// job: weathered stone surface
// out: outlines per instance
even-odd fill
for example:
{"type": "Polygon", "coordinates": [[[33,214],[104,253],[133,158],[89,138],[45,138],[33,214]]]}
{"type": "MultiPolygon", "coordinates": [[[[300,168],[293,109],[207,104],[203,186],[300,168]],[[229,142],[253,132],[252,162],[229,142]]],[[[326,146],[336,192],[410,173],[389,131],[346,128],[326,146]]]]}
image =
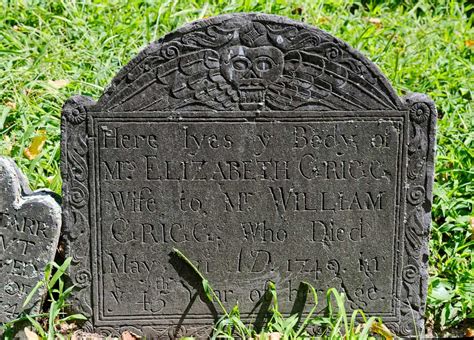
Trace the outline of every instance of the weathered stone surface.
{"type": "Polygon", "coordinates": [[[187,334],[202,335],[208,332],[217,312],[203,297],[199,282],[187,266],[170,254],[175,246],[197,263],[229,309],[238,301],[244,319],[251,320],[256,316],[255,304],[262,297],[267,281],[274,281],[278,288],[280,308],[285,315],[295,311],[297,287],[302,280],[310,282],[322,293],[332,286],[346,293],[349,310],[361,308],[370,315],[380,316],[397,334],[408,335],[422,328],[427,279],[428,238],[432,192],[436,110],[430,98],[415,93],[400,99],[376,66],[343,42],[318,29],[277,16],[254,14],[224,15],[192,23],[150,45],[120,71],[98,102],[77,95],[64,104],[62,124],[62,163],[66,251],[75,258],[70,274],[78,288],[72,306],[91,317],[84,329],[105,334],[118,334],[127,328],[138,334],[169,337],[187,334]]]}
{"type": "MultiPolygon", "coordinates": [[[[34,287],[43,277],[46,264],[54,259],[59,238],[61,223],[61,208],[50,193],[44,190],[32,192],[29,187],[26,179],[11,159],[0,156],[0,294],[0,322],[6,322],[13,319],[19,315],[26,297],[34,287]]],[[[38,314],[45,290],[40,289],[25,309],[38,314]]]]}

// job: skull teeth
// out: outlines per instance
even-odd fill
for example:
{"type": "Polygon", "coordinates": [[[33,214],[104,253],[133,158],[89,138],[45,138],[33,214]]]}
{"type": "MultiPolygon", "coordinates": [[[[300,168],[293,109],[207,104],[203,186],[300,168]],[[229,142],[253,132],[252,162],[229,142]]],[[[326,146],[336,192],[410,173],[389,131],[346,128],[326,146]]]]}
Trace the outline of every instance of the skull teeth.
{"type": "Polygon", "coordinates": [[[264,91],[260,90],[242,90],[240,91],[241,97],[241,101],[245,103],[260,103],[264,102],[264,91]]]}

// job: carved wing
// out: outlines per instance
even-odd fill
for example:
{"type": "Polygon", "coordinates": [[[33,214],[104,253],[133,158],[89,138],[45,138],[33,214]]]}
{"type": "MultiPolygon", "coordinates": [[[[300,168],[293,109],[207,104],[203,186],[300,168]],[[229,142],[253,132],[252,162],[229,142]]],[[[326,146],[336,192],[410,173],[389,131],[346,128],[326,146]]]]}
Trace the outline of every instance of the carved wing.
{"type": "MultiPolygon", "coordinates": [[[[388,98],[386,93],[381,91],[375,79],[370,75],[365,66],[358,60],[351,58],[343,58],[334,46],[333,53],[320,53],[316,50],[292,51],[285,55],[285,65],[282,75],[279,80],[270,86],[267,92],[267,100],[270,107],[274,109],[287,110],[301,109],[306,110],[359,110],[396,109],[395,104],[388,98]]],[[[327,51],[331,51],[329,46],[319,46],[327,51]]]]}
{"type": "Polygon", "coordinates": [[[120,84],[120,90],[116,92],[104,102],[99,104],[108,111],[155,111],[187,109],[185,110],[193,110],[211,109],[215,110],[232,109],[238,99],[236,93],[221,75],[220,71],[219,56],[216,51],[209,49],[197,50],[164,62],[156,57],[147,57],[129,71],[127,79],[121,81],[130,80],[130,74],[133,80],[128,84],[120,84]],[[136,73],[137,77],[132,77],[136,73]]]}

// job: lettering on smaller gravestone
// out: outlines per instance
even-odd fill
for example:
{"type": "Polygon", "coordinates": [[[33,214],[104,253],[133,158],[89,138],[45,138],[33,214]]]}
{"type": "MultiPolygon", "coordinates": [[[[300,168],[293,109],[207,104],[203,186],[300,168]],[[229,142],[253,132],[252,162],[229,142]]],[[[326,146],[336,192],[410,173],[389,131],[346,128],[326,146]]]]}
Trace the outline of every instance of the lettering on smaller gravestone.
{"type": "Polygon", "coordinates": [[[4,157],[0,157],[0,322],[7,322],[15,318],[24,310],[28,310],[33,313],[39,313],[44,291],[40,289],[25,308],[22,307],[26,297],[35,286],[43,277],[46,264],[54,259],[59,238],[61,222],[61,207],[47,191],[41,191],[31,192],[26,179],[11,159],[4,157]]]}
{"type": "Polygon", "coordinates": [[[396,334],[413,335],[422,329],[427,282],[428,237],[430,220],[436,110],[432,101],[424,95],[412,94],[400,98],[376,66],[344,42],[316,28],[281,17],[259,14],[232,14],[194,22],[151,44],[118,73],[99,101],[76,95],[65,103],[62,114],[62,160],[64,232],[67,255],[76,258],[69,274],[76,287],[72,308],[90,317],[84,329],[107,335],[118,335],[125,329],[154,338],[190,335],[203,338],[212,328],[217,312],[209,305],[189,267],[170,256],[174,247],[189,255],[212,284],[224,305],[230,309],[238,302],[243,321],[255,321],[255,306],[264,295],[269,280],[277,286],[280,310],[285,317],[293,313],[300,281],[310,282],[322,297],[330,287],[345,293],[348,313],[360,308],[369,315],[380,316],[396,334]]]}

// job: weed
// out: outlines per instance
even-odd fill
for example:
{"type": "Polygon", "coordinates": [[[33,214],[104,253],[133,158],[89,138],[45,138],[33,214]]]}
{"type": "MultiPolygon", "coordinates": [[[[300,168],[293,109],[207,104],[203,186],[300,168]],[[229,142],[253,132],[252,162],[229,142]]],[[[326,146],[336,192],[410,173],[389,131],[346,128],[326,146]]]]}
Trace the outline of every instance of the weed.
{"type": "Polygon", "coordinates": [[[298,313],[285,318],[279,309],[277,291],[274,283],[270,282],[262,299],[270,298],[267,320],[259,333],[254,325],[247,325],[241,320],[238,302],[229,313],[207,279],[192,262],[180,250],[173,248],[174,253],[188,264],[195,273],[200,277],[204,293],[211,303],[216,301],[223,313],[222,317],[217,321],[213,332],[212,339],[233,338],[238,337],[243,339],[250,338],[266,339],[268,334],[277,332],[282,339],[296,339],[309,337],[308,327],[318,329],[319,336],[323,339],[338,339],[343,338],[348,340],[357,339],[370,339],[372,334],[378,334],[387,339],[393,339],[393,335],[383,324],[381,320],[374,317],[367,318],[362,310],[354,310],[349,320],[345,307],[345,296],[333,288],[329,289],[326,296],[327,304],[325,316],[319,316],[315,315],[318,299],[316,289],[309,283],[305,282],[301,283],[311,291],[314,304],[302,322],[298,313]],[[361,322],[357,324],[358,317],[361,322]]]}
{"type": "Polygon", "coordinates": [[[74,287],[73,285],[65,290],[65,282],[63,276],[71,262],[72,257],[66,259],[61,266],[53,262],[49,263],[46,267],[44,277],[31,291],[23,303],[23,309],[28,304],[42,286],[46,289],[49,300],[49,312],[40,314],[30,315],[26,313],[22,313],[19,317],[1,326],[4,340],[8,340],[12,339],[16,330],[14,326],[26,322],[31,324],[41,339],[53,340],[59,338],[64,338],[60,330],[61,325],[74,321],[87,319],[81,314],[74,314],[66,316],[63,309],[67,306],[66,302],[74,287]]]}

